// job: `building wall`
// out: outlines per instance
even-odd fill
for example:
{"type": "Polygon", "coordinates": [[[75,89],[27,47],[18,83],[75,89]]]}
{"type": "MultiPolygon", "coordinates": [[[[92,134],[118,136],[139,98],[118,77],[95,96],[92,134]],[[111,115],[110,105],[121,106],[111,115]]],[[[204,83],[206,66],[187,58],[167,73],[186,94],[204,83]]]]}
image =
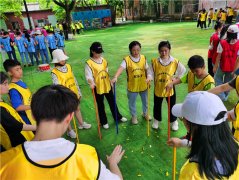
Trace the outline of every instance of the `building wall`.
{"type": "Polygon", "coordinates": [[[210,8],[216,8],[220,9],[221,8],[225,9],[226,6],[229,6],[235,9],[239,9],[239,1],[237,0],[199,0],[199,9],[205,8],[207,10],[210,8]]]}
{"type": "MultiPolygon", "coordinates": [[[[29,12],[30,18],[31,18],[33,22],[32,27],[33,25],[33,29],[36,25],[39,25],[38,20],[42,20],[43,22],[48,23],[49,21],[48,16],[54,15],[52,11],[50,10],[41,10],[37,11],[31,11],[29,12]]],[[[23,22],[23,18],[27,18],[27,16],[25,12],[23,12],[22,15],[22,17],[17,17],[12,13],[6,13],[7,19],[5,22],[7,26],[8,29],[14,29],[13,24],[15,22],[19,24],[21,30],[25,29],[23,28],[28,28],[28,24],[24,24],[24,22],[27,23],[29,22],[25,20],[23,22]]]]}

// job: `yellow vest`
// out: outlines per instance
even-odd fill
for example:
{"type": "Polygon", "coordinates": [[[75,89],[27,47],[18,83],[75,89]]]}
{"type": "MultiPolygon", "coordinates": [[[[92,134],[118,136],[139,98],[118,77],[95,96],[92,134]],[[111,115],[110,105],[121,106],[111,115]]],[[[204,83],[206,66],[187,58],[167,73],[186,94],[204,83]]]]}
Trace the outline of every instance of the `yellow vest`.
{"type": "Polygon", "coordinates": [[[24,152],[26,152],[22,144],[8,151],[4,152],[0,154],[1,160],[0,179],[5,180],[20,180],[24,179],[29,180],[33,179],[36,180],[43,180],[47,179],[52,180],[54,179],[59,180],[75,180],[79,179],[84,180],[93,180],[98,179],[99,174],[100,170],[99,159],[96,151],[93,147],[86,145],[81,144],[77,144],[73,152],[70,156],[60,163],[55,164],[50,160],[43,164],[52,164],[50,165],[42,165],[34,163],[28,159],[30,158],[26,156],[24,152]]]}
{"type": "Polygon", "coordinates": [[[146,64],[146,59],[144,55],[140,55],[140,59],[139,62],[135,62],[128,56],[124,58],[126,63],[127,79],[128,86],[128,90],[132,92],[141,92],[146,90],[147,89],[146,76],[146,72],[145,68],[146,64]]]}
{"type": "Polygon", "coordinates": [[[81,23],[79,23],[79,24],[82,30],[84,27],[82,23],[81,23]]]}
{"type": "Polygon", "coordinates": [[[152,59],[152,65],[154,73],[154,92],[157,97],[168,97],[168,95],[172,96],[174,94],[174,90],[172,89],[169,94],[168,92],[167,92],[165,87],[171,80],[171,79],[175,73],[177,69],[179,61],[176,59],[173,60],[169,65],[165,66],[160,63],[157,58],[153,58],[155,59],[152,59]]]}
{"type": "Polygon", "coordinates": [[[63,31],[63,27],[62,24],[60,24],[58,25],[60,30],[63,31]]]}
{"type": "MultiPolygon", "coordinates": [[[[0,125],[0,138],[1,136],[0,141],[1,141],[0,144],[7,150],[11,148],[12,147],[10,139],[7,133],[3,127],[4,126],[0,125]]],[[[11,115],[13,118],[23,124],[25,124],[25,123],[15,109],[11,107],[11,106],[4,102],[0,102],[0,107],[2,107],[6,109],[11,115]]],[[[31,131],[21,131],[21,133],[27,141],[28,140],[32,140],[34,136],[33,132],[31,131]]]]}
{"type": "Polygon", "coordinates": [[[80,97],[77,86],[72,70],[71,66],[68,64],[66,64],[67,72],[62,72],[57,69],[58,68],[53,68],[52,73],[54,73],[57,77],[59,84],[60,84],[68,88],[74,92],[80,100],[80,97]]]}
{"type": "Polygon", "coordinates": [[[75,30],[75,26],[72,22],[71,27],[74,31],[75,30]]]}
{"type": "Polygon", "coordinates": [[[235,130],[234,135],[234,136],[239,142],[239,102],[238,102],[235,107],[234,110],[234,114],[235,112],[236,119],[232,121],[232,124],[235,130]]]}
{"type": "MultiPolygon", "coordinates": [[[[23,100],[23,104],[26,105],[30,105],[31,101],[32,95],[29,89],[30,88],[24,88],[20,86],[15,83],[10,83],[9,86],[9,90],[14,89],[18,91],[20,93],[23,100]]],[[[36,122],[33,117],[31,111],[32,110],[26,110],[25,112],[27,116],[27,117],[33,126],[34,124],[35,126],[36,122]]]]}
{"type": "Polygon", "coordinates": [[[111,87],[109,75],[107,71],[106,72],[108,65],[107,61],[103,58],[102,61],[102,63],[97,63],[91,59],[87,60],[87,62],[86,62],[90,68],[92,72],[92,76],[93,75],[96,87],[96,91],[98,95],[99,94],[109,93],[109,92],[111,89],[111,87]]]}
{"type": "Polygon", "coordinates": [[[206,21],[206,17],[207,13],[201,13],[200,21],[206,21]]]}
{"type": "Polygon", "coordinates": [[[50,28],[48,27],[50,26],[46,25],[44,26],[45,30],[48,30],[50,28]]]}
{"type": "Polygon", "coordinates": [[[222,21],[226,21],[226,18],[227,14],[223,12],[221,14],[221,19],[222,21]]]}
{"type": "Polygon", "coordinates": [[[214,11],[212,20],[217,20],[217,13],[215,12],[214,11]]]}
{"type": "Polygon", "coordinates": [[[80,29],[80,26],[77,22],[75,25],[77,29],[80,29]]]}
{"type": "Polygon", "coordinates": [[[234,16],[234,11],[231,7],[230,9],[229,7],[228,16],[234,16]]]}
{"type": "Polygon", "coordinates": [[[237,76],[236,79],[236,89],[238,96],[239,94],[239,76],[237,76]]]}
{"type": "Polygon", "coordinates": [[[209,74],[201,80],[199,84],[196,85],[195,82],[195,75],[190,71],[189,71],[187,76],[188,84],[188,92],[197,91],[203,91],[206,85],[210,84],[211,83],[215,84],[215,81],[214,80],[209,74]]]}
{"type": "MultiPolygon", "coordinates": [[[[189,159],[183,166],[180,171],[179,180],[205,180],[207,179],[204,174],[203,178],[200,176],[198,168],[198,163],[193,162],[189,162],[189,159]]],[[[223,178],[223,180],[229,179],[232,180],[237,180],[239,176],[239,162],[238,165],[236,169],[232,175],[228,178],[223,178]]]]}

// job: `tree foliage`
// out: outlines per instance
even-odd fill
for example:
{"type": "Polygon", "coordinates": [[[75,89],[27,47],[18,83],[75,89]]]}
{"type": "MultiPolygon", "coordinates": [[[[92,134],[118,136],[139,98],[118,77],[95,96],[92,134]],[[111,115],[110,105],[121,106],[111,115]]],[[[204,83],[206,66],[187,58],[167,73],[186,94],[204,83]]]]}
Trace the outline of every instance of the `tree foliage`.
{"type": "Polygon", "coordinates": [[[4,13],[8,12],[12,12],[16,15],[14,16],[21,16],[22,6],[23,2],[22,1],[8,0],[1,0],[0,11],[0,18],[4,19],[8,19],[7,18],[4,13]]]}

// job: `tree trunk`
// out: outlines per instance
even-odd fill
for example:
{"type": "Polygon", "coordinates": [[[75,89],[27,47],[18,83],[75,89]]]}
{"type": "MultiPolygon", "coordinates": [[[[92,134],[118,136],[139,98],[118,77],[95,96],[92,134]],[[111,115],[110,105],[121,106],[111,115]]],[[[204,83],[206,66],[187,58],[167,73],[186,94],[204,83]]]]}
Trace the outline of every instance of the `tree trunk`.
{"type": "Polygon", "coordinates": [[[65,9],[66,13],[66,22],[68,26],[68,33],[72,33],[71,26],[72,21],[71,14],[71,13],[68,9],[68,8],[65,9]]]}

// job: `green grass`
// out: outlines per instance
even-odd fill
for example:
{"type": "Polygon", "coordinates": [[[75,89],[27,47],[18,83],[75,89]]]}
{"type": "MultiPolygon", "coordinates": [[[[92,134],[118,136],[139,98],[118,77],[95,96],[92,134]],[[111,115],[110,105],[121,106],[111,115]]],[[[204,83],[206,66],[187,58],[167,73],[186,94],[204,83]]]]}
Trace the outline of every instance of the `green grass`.
{"type": "MultiPolygon", "coordinates": [[[[195,23],[157,23],[153,24],[145,23],[140,24],[132,24],[100,30],[96,30],[85,32],[84,35],[76,36],[74,40],[66,42],[66,53],[70,57],[68,63],[72,65],[74,73],[77,79],[83,94],[83,98],[81,102],[81,108],[84,120],[93,124],[92,130],[81,130],[79,133],[80,142],[92,145],[97,148],[101,158],[105,163],[105,155],[110,153],[117,144],[121,144],[126,151],[125,155],[120,163],[121,170],[125,179],[171,179],[172,171],[172,149],[166,145],[167,135],[167,104],[163,102],[163,119],[162,128],[157,131],[150,129],[150,137],[147,137],[146,131],[147,125],[141,116],[141,102],[139,97],[137,103],[137,109],[139,121],[138,125],[131,125],[130,121],[123,124],[119,124],[119,135],[116,134],[115,126],[107,102],[105,103],[108,120],[110,126],[109,130],[100,129],[104,138],[100,141],[97,134],[97,127],[92,94],[84,76],[84,70],[85,62],[89,57],[89,48],[92,42],[99,41],[103,44],[104,56],[107,60],[109,65],[109,73],[112,78],[121,63],[123,57],[128,55],[128,44],[134,40],[138,40],[142,45],[142,54],[146,55],[149,63],[151,58],[158,56],[157,51],[157,45],[162,40],[169,40],[172,46],[171,54],[182,62],[186,66],[189,57],[196,54],[203,56],[207,61],[207,51],[209,38],[213,31],[211,30],[203,30],[197,29],[195,23]]],[[[28,85],[33,93],[40,87],[47,84],[51,84],[51,79],[50,72],[40,72],[36,71],[35,67],[24,68],[24,75],[23,79],[28,85]]],[[[127,102],[126,87],[126,73],[124,73],[118,78],[117,89],[117,102],[121,113],[130,120],[130,115],[127,102]]],[[[177,176],[186,159],[187,148],[177,149],[177,176]]],[[[187,87],[185,84],[177,86],[177,102],[182,102],[187,93],[187,87]]],[[[230,110],[236,102],[236,93],[232,92],[226,105],[230,110]]],[[[181,121],[179,132],[172,132],[171,136],[179,137],[185,135],[186,131],[181,121]]],[[[153,88],[151,88],[150,101],[150,111],[152,116],[153,102],[153,88]]]]}

